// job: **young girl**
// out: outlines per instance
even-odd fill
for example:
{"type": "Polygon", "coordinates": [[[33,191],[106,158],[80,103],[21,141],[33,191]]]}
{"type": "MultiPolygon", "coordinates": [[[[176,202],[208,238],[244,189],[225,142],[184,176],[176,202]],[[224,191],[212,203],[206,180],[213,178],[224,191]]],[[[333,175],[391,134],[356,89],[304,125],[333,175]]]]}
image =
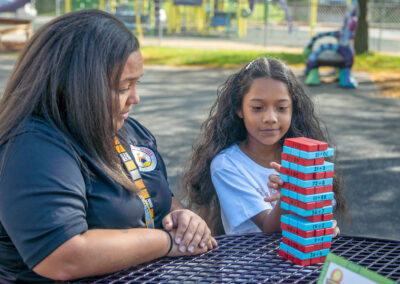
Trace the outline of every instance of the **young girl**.
{"type": "MultiPolygon", "coordinates": [[[[307,95],[291,70],[279,60],[261,57],[249,63],[238,72],[230,76],[218,91],[218,97],[211,109],[209,118],[202,125],[202,133],[194,145],[191,161],[183,179],[184,190],[188,193],[190,206],[195,208],[205,219],[215,234],[254,232],[273,232],[280,231],[280,216],[285,213],[280,207],[280,196],[273,191],[279,190],[282,183],[278,175],[281,159],[282,146],[285,138],[302,136],[330,143],[314,112],[313,102],[307,95]]],[[[340,178],[335,174],[333,187],[336,203],[335,212],[342,214],[345,209],[345,201],[341,191],[340,178]]],[[[338,228],[334,231],[338,234],[338,228]]]]}

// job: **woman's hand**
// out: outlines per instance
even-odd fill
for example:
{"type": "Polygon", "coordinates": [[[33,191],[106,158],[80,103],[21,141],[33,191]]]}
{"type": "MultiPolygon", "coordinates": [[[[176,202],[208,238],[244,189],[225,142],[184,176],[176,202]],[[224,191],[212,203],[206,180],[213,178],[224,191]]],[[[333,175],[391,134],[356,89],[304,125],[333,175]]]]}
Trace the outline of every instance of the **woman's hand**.
{"type": "Polygon", "coordinates": [[[340,230],[338,226],[337,225],[337,221],[335,220],[333,220],[333,226],[332,226],[334,230],[333,235],[333,237],[338,237],[336,236],[340,235],[340,230]]]}
{"type": "Polygon", "coordinates": [[[178,249],[181,254],[187,252],[191,254],[197,254],[198,251],[204,252],[217,246],[216,240],[211,236],[211,232],[206,223],[202,218],[190,210],[184,209],[176,209],[167,214],[162,221],[164,229],[173,234],[174,246],[173,250],[178,249]]]}
{"type": "MultiPolygon", "coordinates": [[[[277,175],[271,174],[269,177],[268,187],[271,189],[275,190],[277,193],[271,196],[266,197],[265,196],[264,201],[269,202],[277,201],[280,200],[281,196],[280,191],[283,184],[283,180],[277,175]]],[[[280,172],[280,169],[281,165],[275,162],[272,162],[271,161],[270,166],[278,172],[280,172]]]]}
{"type": "MultiPolygon", "coordinates": [[[[189,255],[196,255],[201,254],[207,252],[209,248],[206,246],[202,247],[198,246],[194,246],[193,250],[192,251],[186,250],[183,253],[180,249],[180,246],[173,241],[173,244],[171,251],[166,255],[170,257],[189,255]]],[[[168,232],[171,234],[173,240],[175,239],[177,233],[177,229],[172,229],[172,230],[168,232]]]]}

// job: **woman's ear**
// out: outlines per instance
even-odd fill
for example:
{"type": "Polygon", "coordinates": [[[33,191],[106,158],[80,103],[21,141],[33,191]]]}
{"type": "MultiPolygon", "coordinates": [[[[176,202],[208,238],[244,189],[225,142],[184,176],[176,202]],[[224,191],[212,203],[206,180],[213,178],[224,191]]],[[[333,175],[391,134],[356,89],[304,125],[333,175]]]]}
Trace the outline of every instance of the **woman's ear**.
{"type": "Polygon", "coordinates": [[[243,119],[243,114],[242,110],[237,110],[236,112],[239,117],[243,119]]]}

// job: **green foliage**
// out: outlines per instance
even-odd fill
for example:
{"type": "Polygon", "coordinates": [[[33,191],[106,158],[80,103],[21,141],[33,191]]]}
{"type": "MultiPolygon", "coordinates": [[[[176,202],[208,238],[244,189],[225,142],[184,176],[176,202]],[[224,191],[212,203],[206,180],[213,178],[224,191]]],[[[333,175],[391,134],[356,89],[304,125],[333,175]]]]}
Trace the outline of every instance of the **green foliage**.
{"type": "MultiPolygon", "coordinates": [[[[269,15],[268,22],[271,23],[283,23],[286,21],[285,14],[284,10],[282,9],[280,5],[273,5],[271,1],[271,3],[269,6],[269,15]]],[[[263,23],[265,22],[265,3],[256,3],[252,14],[248,20],[252,22],[263,23]]]]}

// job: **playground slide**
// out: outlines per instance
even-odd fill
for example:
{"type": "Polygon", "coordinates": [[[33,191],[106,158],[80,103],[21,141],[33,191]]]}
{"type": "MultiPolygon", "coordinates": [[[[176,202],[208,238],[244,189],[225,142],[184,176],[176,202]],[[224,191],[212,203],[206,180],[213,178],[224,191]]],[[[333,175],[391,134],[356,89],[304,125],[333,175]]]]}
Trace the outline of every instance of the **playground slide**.
{"type": "Polygon", "coordinates": [[[0,0],[0,13],[5,12],[13,12],[22,7],[26,4],[30,2],[30,0],[0,0]]]}

